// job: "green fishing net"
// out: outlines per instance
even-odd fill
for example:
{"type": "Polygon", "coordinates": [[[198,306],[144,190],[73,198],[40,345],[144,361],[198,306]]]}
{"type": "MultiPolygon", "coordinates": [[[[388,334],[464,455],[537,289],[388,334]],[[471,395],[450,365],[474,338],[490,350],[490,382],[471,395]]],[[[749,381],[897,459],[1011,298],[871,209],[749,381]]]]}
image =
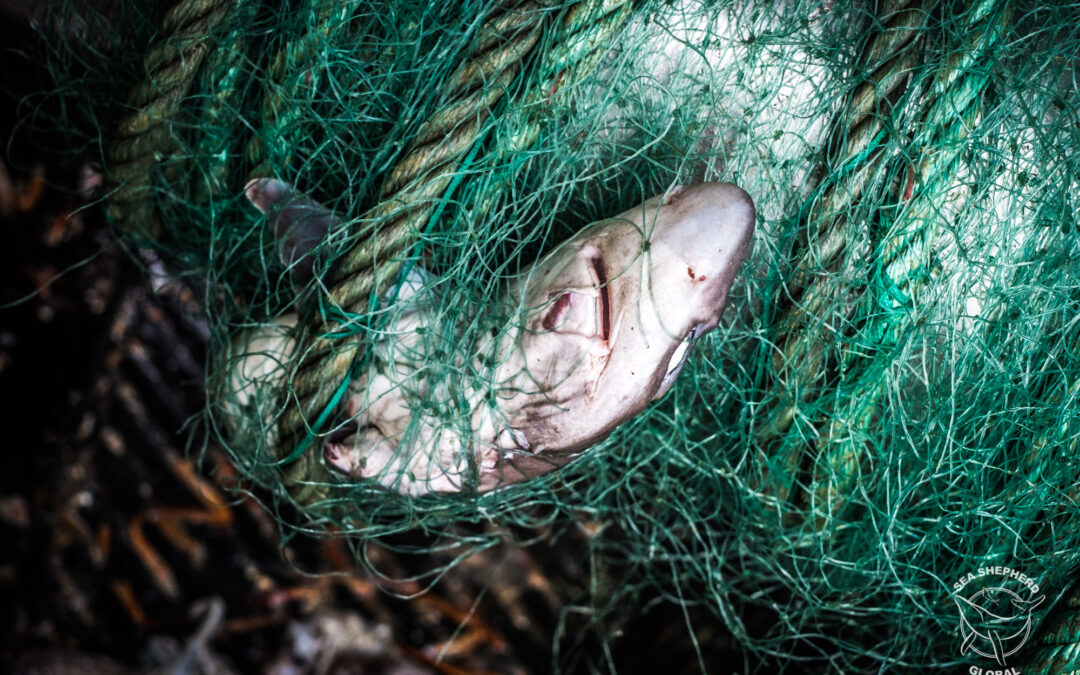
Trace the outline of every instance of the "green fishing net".
{"type": "MultiPolygon", "coordinates": [[[[576,522],[590,527],[590,556],[601,561],[587,611],[598,626],[611,627],[649,602],[671,601],[697,617],[713,614],[756,657],[773,665],[864,670],[994,664],[961,647],[971,631],[956,600],[965,575],[997,565],[1024,572],[1047,598],[1030,614],[1036,627],[1080,570],[1080,224],[1078,220],[1080,7],[1028,2],[656,2],[320,1],[214,3],[207,0],[160,10],[120,3],[42,22],[74,26],[52,57],[65,85],[46,97],[63,102],[73,150],[98,158],[108,179],[106,204],[119,232],[158,253],[202,293],[211,334],[206,425],[243,473],[300,514],[282,528],[350,538],[364,565],[368,541],[392,546],[398,533],[424,531],[431,546],[404,551],[422,557],[435,549],[457,561],[515,532],[558,532],[576,522]],[[753,196],[758,215],[753,251],[732,291],[721,326],[698,344],[671,393],[562,470],[496,491],[407,497],[368,481],[350,481],[323,467],[318,440],[333,430],[344,383],[370,364],[371,349],[395,319],[394,281],[418,265],[430,272],[433,323],[423,336],[428,377],[447,383],[448,397],[420,402],[453,424],[472,373],[455,359],[508,319],[498,289],[570,234],[672,187],[706,180],[733,181],[753,196]],[[300,288],[279,260],[272,229],[243,195],[248,179],[276,177],[331,209],[342,221],[321,249],[315,282],[300,288]],[[238,340],[299,307],[298,349],[280,362],[283,378],[240,393],[229,382],[238,340]],[[774,618],[764,629],[743,624],[754,607],[774,618]]],[[[443,564],[424,577],[431,584],[449,568],[443,564]]],[[[1041,651],[1045,673],[1059,667],[1041,651]]]]}

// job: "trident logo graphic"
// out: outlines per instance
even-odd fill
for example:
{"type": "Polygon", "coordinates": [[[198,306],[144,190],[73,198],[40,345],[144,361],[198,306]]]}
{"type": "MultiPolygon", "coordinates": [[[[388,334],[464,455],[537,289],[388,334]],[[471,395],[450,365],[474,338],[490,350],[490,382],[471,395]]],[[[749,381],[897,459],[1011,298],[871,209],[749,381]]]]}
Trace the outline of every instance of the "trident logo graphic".
{"type": "Polygon", "coordinates": [[[954,596],[960,611],[961,619],[962,655],[972,651],[984,657],[993,659],[1004,667],[1006,658],[1019,650],[1031,635],[1031,612],[1045,600],[1044,594],[1026,601],[1010,590],[999,587],[986,587],[965,598],[954,596]]]}

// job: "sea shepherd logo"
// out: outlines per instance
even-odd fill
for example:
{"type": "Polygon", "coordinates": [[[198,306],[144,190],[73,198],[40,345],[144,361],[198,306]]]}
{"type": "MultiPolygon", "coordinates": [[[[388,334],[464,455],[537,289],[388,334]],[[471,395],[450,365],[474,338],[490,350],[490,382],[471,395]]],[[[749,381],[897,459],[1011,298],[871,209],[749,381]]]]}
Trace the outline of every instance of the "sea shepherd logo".
{"type": "MultiPolygon", "coordinates": [[[[1039,594],[1039,585],[1020,570],[999,566],[981,567],[974,573],[969,573],[954,583],[954,599],[960,611],[961,655],[971,652],[995,661],[1004,668],[1008,657],[1016,653],[1029,639],[1032,629],[1032,612],[1044,602],[1045,596],[1039,594]]],[[[972,665],[971,673],[993,673],[1012,674],[1020,672],[1014,669],[985,671],[972,665]]]]}

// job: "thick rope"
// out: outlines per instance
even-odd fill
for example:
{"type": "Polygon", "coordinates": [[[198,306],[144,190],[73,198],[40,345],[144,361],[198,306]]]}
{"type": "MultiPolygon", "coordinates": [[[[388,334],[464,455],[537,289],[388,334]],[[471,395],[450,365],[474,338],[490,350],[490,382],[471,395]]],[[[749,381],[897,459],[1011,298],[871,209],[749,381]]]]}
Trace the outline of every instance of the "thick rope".
{"type": "Polygon", "coordinates": [[[170,36],[152,47],[145,60],[146,78],[131,93],[129,101],[134,110],[122,119],[117,129],[117,138],[109,145],[107,178],[113,188],[109,195],[108,212],[120,232],[153,239],[163,237],[163,226],[156,211],[152,185],[154,168],[163,164],[166,178],[178,175],[179,167],[166,161],[179,149],[171,124],[198,75],[205,59],[214,48],[216,32],[233,8],[232,3],[215,0],[182,0],[167,13],[162,22],[162,34],[170,36]]]}
{"type": "Polygon", "coordinates": [[[942,256],[942,237],[948,237],[945,227],[972,196],[965,179],[968,172],[962,159],[970,131],[982,114],[981,94],[990,74],[974,66],[994,49],[1009,18],[1008,6],[991,15],[992,2],[982,2],[971,10],[967,29],[972,49],[953,58],[938,73],[927,99],[932,102],[902,156],[893,160],[885,175],[898,178],[895,217],[884,214],[881,234],[873,238],[875,267],[870,278],[869,294],[859,303],[853,319],[879,346],[878,356],[867,360],[854,351],[844,352],[839,368],[845,374],[880,371],[881,377],[862,376],[853,387],[841,387],[847,403],[836,405],[819,448],[820,457],[811,480],[818,503],[830,504],[834,513],[846,503],[858,479],[868,467],[864,439],[881,415],[889,413],[881,408],[888,389],[883,384],[889,351],[899,348],[925,314],[918,308],[936,295],[930,289],[934,278],[930,271],[942,256]],[[955,81],[959,72],[970,73],[962,82],[955,81]]]}
{"type": "MultiPolygon", "coordinates": [[[[862,227],[863,238],[856,240],[848,217],[869,192],[890,188],[881,146],[887,120],[894,114],[895,101],[907,93],[907,74],[919,58],[931,6],[901,1],[881,8],[882,24],[866,45],[860,63],[867,77],[854,91],[836,126],[835,137],[828,145],[842,161],[830,161],[830,166],[845,166],[845,172],[834,176],[812,195],[800,213],[812,213],[807,240],[800,245],[811,250],[800,256],[800,262],[783,283],[789,304],[784,314],[770,320],[777,326],[771,331],[785,340],[773,356],[775,370],[789,378],[777,385],[790,392],[791,404],[777,407],[770,420],[760,426],[758,441],[763,447],[779,446],[798,415],[798,402],[811,397],[818,386],[814,381],[823,372],[827,345],[833,341],[828,328],[819,318],[831,307],[840,306],[851,312],[850,290],[832,282],[832,275],[855,279],[860,273],[852,268],[854,261],[865,259],[870,245],[862,227]],[[821,274],[822,269],[830,271],[829,277],[821,274]]],[[[803,444],[795,443],[788,446],[796,450],[785,459],[790,474],[778,497],[790,504],[797,494],[803,444]]],[[[769,482],[780,483],[774,476],[769,482]]]]}
{"type": "MultiPolygon", "coordinates": [[[[918,313],[910,312],[912,300],[924,290],[941,223],[950,219],[939,214],[945,194],[954,196],[947,208],[951,213],[963,206],[965,193],[962,159],[967,131],[980,113],[979,95],[987,81],[987,72],[957,81],[958,73],[970,71],[993,50],[1008,19],[1008,11],[989,13],[994,4],[982,1],[965,16],[971,49],[954,55],[939,71],[922,100],[929,102],[923,115],[905,124],[916,130],[911,139],[899,141],[909,150],[896,158],[885,157],[881,148],[888,134],[896,133],[905,113],[889,100],[902,95],[907,72],[918,57],[921,40],[904,40],[904,35],[925,34],[923,28],[931,7],[897,7],[882,33],[866,48],[868,70],[890,56],[890,49],[901,49],[853,97],[840,156],[851,159],[841,180],[829,183],[813,211],[826,215],[816,220],[816,234],[808,242],[815,252],[804,257],[785,285],[793,306],[778,321],[777,335],[787,336],[774,359],[778,372],[790,374],[783,387],[791,393],[792,404],[779,408],[758,435],[762,444],[779,443],[786,434],[805,435],[806,429],[793,424],[798,416],[798,401],[808,400],[819,390],[829,348],[844,325],[867,325],[882,346],[896,346],[918,313]],[[859,229],[852,228],[847,214],[858,212],[859,201],[881,205],[863,214],[868,223],[859,229]],[[864,292],[848,284],[833,284],[836,278],[870,281],[864,292]],[[876,269],[859,269],[861,261],[874,260],[876,269]],[[814,274],[823,267],[833,273],[828,277],[814,274]],[[876,98],[864,89],[875,83],[876,98]],[[887,231],[875,232],[882,222],[888,224],[887,231]]],[[[818,458],[813,476],[799,476],[802,452],[788,456],[789,479],[783,499],[794,499],[800,482],[811,486],[814,499],[836,513],[864,467],[860,440],[879,412],[884,377],[855,377],[857,371],[881,367],[877,362],[864,360],[854,351],[845,351],[835,368],[838,376],[862,383],[845,397],[849,404],[838,407],[828,420],[812,420],[824,426],[817,440],[818,458]]]]}

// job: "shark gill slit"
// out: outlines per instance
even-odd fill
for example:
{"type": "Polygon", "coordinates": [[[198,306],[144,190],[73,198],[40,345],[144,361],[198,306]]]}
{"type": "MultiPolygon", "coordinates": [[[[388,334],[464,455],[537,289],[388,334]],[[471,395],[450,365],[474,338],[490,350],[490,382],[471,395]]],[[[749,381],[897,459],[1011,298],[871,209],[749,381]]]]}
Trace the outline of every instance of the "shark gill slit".
{"type": "Polygon", "coordinates": [[[601,330],[602,338],[605,342],[609,339],[610,331],[610,300],[605,268],[602,255],[595,255],[590,258],[590,262],[596,275],[599,288],[599,294],[601,321],[601,330]]]}

